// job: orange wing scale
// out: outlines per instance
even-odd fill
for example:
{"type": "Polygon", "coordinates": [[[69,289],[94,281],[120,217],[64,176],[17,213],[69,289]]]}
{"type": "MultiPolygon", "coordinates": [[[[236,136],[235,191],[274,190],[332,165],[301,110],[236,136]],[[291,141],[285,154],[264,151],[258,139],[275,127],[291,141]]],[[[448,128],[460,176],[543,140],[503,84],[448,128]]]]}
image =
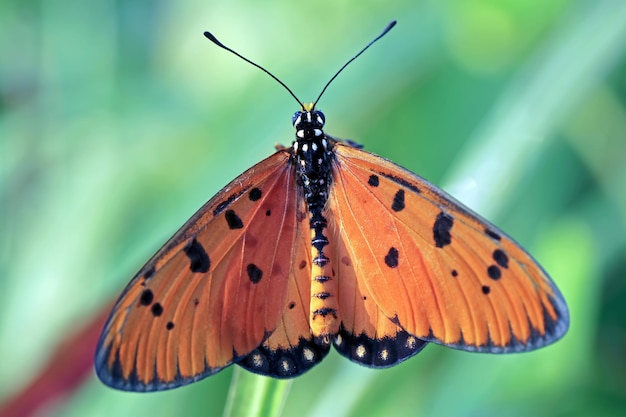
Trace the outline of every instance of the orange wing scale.
{"type": "Polygon", "coordinates": [[[349,261],[354,264],[354,278],[362,288],[366,288],[381,312],[408,333],[420,339],[470,351],[503,352],[532,350],[557,340],[567,331],[568,314],[565,302],[552,281],[535,260],[510,238],[499,231],[487,221],[470,212],[451,197],[418,176],[385,159],[353,147],[338,142],[335,147],[336,162],[333,171],[333,185],[328,206],[338,234],[335,238],[344,242],[349,261]]]}

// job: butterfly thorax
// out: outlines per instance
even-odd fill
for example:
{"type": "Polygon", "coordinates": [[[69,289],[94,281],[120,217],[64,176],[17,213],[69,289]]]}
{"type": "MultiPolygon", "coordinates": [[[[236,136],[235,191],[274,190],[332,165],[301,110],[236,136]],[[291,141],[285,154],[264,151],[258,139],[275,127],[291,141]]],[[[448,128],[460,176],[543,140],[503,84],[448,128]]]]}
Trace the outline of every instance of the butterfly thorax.
{"type": "Polygon", "coordinates": [[[296,130],[296,140],[293,145],[297,165],[296,169],[300,180],[300,184],[305,192],[304,196],[308,205],[319,206],[323,207],[327,200],[330,178],[331,151],[329,142],[322,129],[324,125],[324,114],[319,111],[304,111],[294,114],[293,123],[296,130]]]}
{"type": "Polygon", "coordinates": [[[330,243],[324,233],[328,223],[324,215],[330,184],[332,180],[331,171],[333,154],[332,149],[333,141],[328,139],[323,132],[323,128],[325,120],[323,113],[317,110],[306,110],[294,113],[293,124],[296,130],[296,140],[293,145],[296,172],[308,209],[311,234],[311,248],[312,252],[310,322],[312,332],[324,343],[328,343],[329,336],[336,334],[338,330],[337,305],[337,284],[332,272],[331,261],[323,249],[330,243]]]}

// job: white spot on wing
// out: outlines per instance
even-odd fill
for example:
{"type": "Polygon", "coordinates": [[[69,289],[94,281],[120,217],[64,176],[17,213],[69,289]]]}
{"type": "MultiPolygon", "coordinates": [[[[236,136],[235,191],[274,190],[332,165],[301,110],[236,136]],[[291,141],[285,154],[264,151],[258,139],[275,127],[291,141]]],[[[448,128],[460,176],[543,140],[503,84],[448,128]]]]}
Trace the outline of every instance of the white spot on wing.
{"type": "Polygon", "coordinates": [[[417,344],[417,340],[415,337],[411,336],[409,336],[406,341],[406,347],[412,350],[414,350],[415,349],[417,344]]]}
{"type": "Polygon", "coordinates": [[[355,352],[358,358],[364,358],[367,353],[367,349],[362,345],[358,345],[355,352]]]}
{"type": "Polygon", "coordinates": [[[309,362],[313,362],[315,359],[315,353],[309,348],[304,348],[303,351],[303,355],[305,360],[309,362]]]}
{"type": "Polygon", "coordinates": [[[252,356],[252,363],[255,367],[260,368],[262,367],[265,361],[264,360],[263,356],[257,353],[252,356]]]}

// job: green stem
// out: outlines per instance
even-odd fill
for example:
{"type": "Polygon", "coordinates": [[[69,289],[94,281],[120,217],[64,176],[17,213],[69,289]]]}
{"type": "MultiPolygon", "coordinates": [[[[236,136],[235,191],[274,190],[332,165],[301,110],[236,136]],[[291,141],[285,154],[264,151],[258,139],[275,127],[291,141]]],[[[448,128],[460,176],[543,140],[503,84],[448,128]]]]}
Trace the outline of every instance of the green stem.
{"type": "Polygon", "coordinates": [[[291,380],[280,380],[262,376],[249,372],[243,370],[239,367],[235,367],[227,400],[223,416],[226,417],[254,417],[258,416],[277,417],[281,415],[291,384],[291,380]]]}

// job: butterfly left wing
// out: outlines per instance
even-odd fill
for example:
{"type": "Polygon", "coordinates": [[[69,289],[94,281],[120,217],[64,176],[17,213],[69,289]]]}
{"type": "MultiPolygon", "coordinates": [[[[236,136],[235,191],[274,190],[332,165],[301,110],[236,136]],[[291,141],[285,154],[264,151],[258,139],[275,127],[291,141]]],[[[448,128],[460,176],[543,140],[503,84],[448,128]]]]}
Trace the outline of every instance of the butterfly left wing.
{"type": "MultiPolygon", "coordinates": [[[[168,389],[198,380],[244,358],[260,345],[277,328],[287,306],[288,285],[294,248],[299,226],[297,209],[298,193],[289,153],[283,150],[276,153],[239,176],[202,207],[139,272],[127,286],[114,308],[101,337],[96,355],[96,369],[101,381],[115,388],[134,391],[148,391],[168,389]]],[[[309,282],[306,271],[295,278],[309,282]]]]}
{"type": "Polygon", "coordinates": [[[414,174],[385,159],[359,149],[337,142],[334,146],[333,184],[331,188],[328,207],[340,237],[344,242],[359,285],[366,288],[375,303],[388,319],[410,334],[420,339],[470,351],[501,353],[532,350],[551,343],[563,336],[568,327],[569,315],[564,299],[550,278],[531,256],[510,238],[486,221],[470,211],[441,190],[414,174]]]}

